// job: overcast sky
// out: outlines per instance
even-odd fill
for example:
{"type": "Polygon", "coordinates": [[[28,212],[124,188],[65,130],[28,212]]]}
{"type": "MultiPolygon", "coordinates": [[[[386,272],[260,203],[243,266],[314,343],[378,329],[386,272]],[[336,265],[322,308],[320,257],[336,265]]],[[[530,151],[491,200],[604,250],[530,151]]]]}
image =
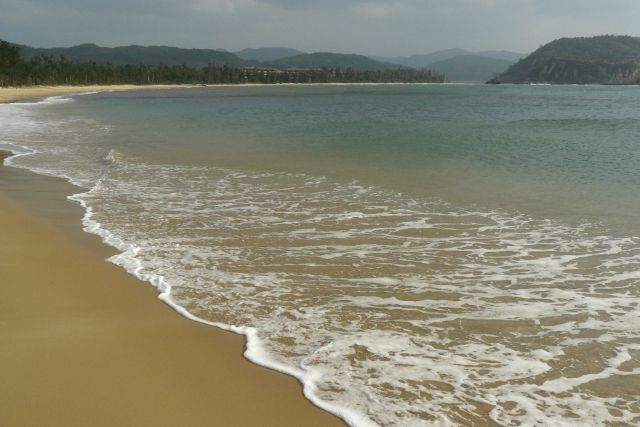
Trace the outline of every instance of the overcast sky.
{"type": "Polygon", "coordinates": [[[307,51],[328,51],[388,56],[430,52],[441,49],[459,47],[477,51],[499,49],[527,53],[558,37],[609,34],[640,35],[640,0],[0,0],[0,38],[39,47],[67,46],[87,42],[108,46],[135,44],[158,44],[185,47],[218,48],[237,50],[247,47],[284,46],[307,51]]]}

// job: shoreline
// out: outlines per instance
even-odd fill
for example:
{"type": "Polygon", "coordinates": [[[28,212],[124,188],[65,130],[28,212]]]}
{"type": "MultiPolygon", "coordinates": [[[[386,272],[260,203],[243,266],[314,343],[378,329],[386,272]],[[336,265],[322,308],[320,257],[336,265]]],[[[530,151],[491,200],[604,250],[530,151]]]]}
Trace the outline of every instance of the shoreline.
{"type": "Polygon", "coordinates": [[[525,83],[519,84],[508,83],[494,84],[479,82],[454,82],[432,83],[412,83],[388,82],[386,83],[289,83],[267,84],[258,83],[236,84],[189,84],[173,85],[169,84],[155,85],[119,85],[52,86],[8,87],[0,87],[0,103],[8,103],[19,102],[39,98],[44,98],[52,96],[75,95],[90,92],[112,92],[148,90],[186,89],[197,88],[229,88],[274,87],[326,87],[357,86],[400,86],[404,85],[427,86],[520,86],[539,86],[543,87],[550,86],[573,87],[603,87],[620,86],[639,87],[640,85],[570,84],[529,84],[525,83]]]}
{"type": "Polygon", "coordinates": [[[478,83],[453,82],[435,83],[411,83],[389,82],[387,83],[287,83],[269,84],[257,83],[235,84],[212,84],[154,85],[92,85],[82,86],[78,85],[72,86],[41,86],[19,87],[0,87],[0,103],[10,103],[45,97],[67,95],[76,95],[89,92],[106,92],[148,90],[179,89],[202,88],[224,88],[235,87],[239,88],[262,87],[305,87],[358,86],[369,86],[434,85],[474,85],[478,83]]]}
{"type": "Polygon", "coordinates": [[[38,175],[22,169],[0,166],[0,221],[4,234],[0,264],[9,279],[4,281],[0,327],[6,342],[0,355],[3,371],[4,384],[13,384],[0,391],[0,419],[3,425],[88,425],[203,425],[344,426],[343,421],[315,406],[304,397],[300,383],[294,378],[249,362],[242,355],[245,344],[243,336],[213,328],[177,315],[171,307],[158,301],[158,290],[128,274],[125,270],[103,260],[118,251],[101,243],[99,236],[83,232],[79,225],[84,209],[65,200],[75,187],[61,179],[38,175]]]}
{"type": "Polygon", "coordinates": [[[0,87],[0,103],[10,103],[28,100],[36,98],[76,94],[91,92],[122,91],[145,90],[151,90],[195,87],[192,85],[148,85],[144,86],[132,85],[90,85],[84,86],[71,85],[67,86],[41,86],[19,87],[0,87]]]}

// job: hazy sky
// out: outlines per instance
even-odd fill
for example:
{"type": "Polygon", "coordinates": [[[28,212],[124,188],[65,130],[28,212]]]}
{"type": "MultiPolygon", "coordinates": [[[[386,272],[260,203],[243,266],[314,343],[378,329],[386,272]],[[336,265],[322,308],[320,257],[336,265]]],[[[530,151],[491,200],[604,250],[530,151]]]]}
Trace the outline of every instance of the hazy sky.
{"type": "Polygon", "coordinates": [[[327,51],[386,55],[390,56],[429,52],[445,48],[460,47],[472,50],[503,49],[526,53],[557,37],[602,34],[640,35],[640,0],[270,0],[0,0],[0,38],[40,47],[67,46],[87,42],[110,46],[130,44],[159,44],[186,47],[217,48],[236,50],[246,47],[285,46],[308,51],[327,51]]]}

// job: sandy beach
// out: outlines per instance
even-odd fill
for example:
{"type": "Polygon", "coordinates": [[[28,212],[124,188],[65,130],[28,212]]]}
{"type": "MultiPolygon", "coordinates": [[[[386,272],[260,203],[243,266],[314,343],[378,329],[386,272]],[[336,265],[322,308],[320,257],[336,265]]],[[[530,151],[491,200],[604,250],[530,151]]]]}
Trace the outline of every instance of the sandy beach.
{"type": "Polygon", "coordinates": [[[190,87],[193,85],[146,85],[142,86],[136,85],[90,85],[86,86],[42,86],[20,87],[0,87],[0,103],[13,102],[29,99],[43,97],[56,96],[75,93],[91,92],[112,91],[141,90],[166,89],[169,88],[190,87]]]}
{"type": "Polygon", "coordinates": [[[303,398],[300,384],[293,378],[249,363],[242,356],[244,337],[186,320],[157,299],[155,289],[103,260],[113,250],[100,243],[97,237],[80,231],[81,208],[66,201],[64,196],[75,189],[64,181],[2,166],[0,170],[0,225],[3,229],[0,250],[1,291],[0,302],[0,425],[7,426],[296,426],[344,426],[339,419],[315,407],[303,398]]]}

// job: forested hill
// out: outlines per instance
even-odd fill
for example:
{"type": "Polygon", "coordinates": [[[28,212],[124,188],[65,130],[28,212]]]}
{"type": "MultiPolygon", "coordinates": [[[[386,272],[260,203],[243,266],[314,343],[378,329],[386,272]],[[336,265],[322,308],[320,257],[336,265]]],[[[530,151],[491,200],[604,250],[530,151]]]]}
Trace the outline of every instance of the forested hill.
{"type": "Polygon", "coordinates": [[[23,58],[28,60],[38,56],[58,57],[62,56],[73,63],[87,63],[92,62],[99,63],[126,64],[137,65],[141,64],[150,65],[179,65],[186,64],[193,67],[204,67],[211,63],[235,67],[255,65],[255,61],[245,60],[230,52],[210,49],[187,49],[163,46],[136,46],[138,45],[115,47],[111,48],[98,46],[94,44],[83,44],[77,46],[62,48],[34,48],[27,46],[19,45],[23,58]]]}
{"type": "Polygon", "coordinates": [[[517,83],[590,84],[640,84],[640,38],[625,36],[599,36],[587,38],[564,38],[556,40],[540,48],[530,55],[512,66],[488,83],[517,83]]]}

